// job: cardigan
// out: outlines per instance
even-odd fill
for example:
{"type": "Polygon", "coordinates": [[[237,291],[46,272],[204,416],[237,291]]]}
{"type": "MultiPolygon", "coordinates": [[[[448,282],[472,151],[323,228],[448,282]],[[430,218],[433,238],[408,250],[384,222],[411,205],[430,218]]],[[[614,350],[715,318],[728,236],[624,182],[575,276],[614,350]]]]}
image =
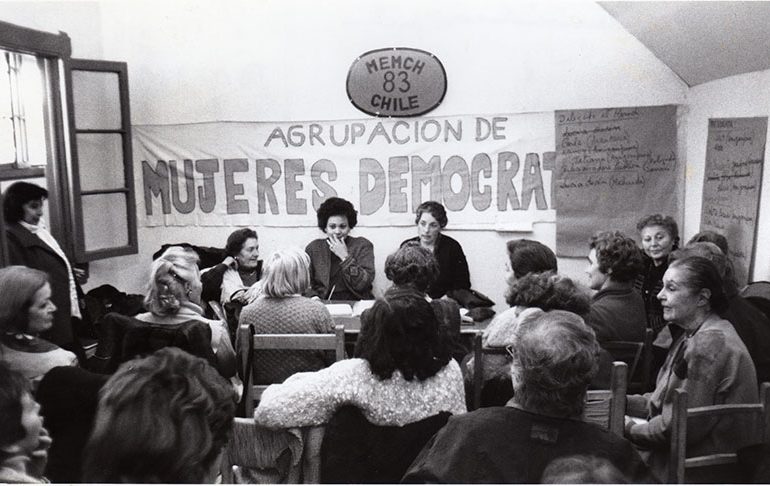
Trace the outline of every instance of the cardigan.
{"type": "MultiPolygon", "coordinates": [[[[652,448],[650,464],[654,471],[661,479],[666,479],[674,390],[681,388],[688,392],[688,408],[721,404],[748,403],[758,403],[758,394],[755,369],[748,351],[731,324],[712,313],[706,319],[699,328],[692,333],[684,333],[674,342],[658,375],[655,391],[642,395],[631,395],[626,398],[628,415],[647,418],[647,422],[628,427],[628,435],[633,442],[652,448]]],[[[717,451],[722,444],[729,444],[732,451],[743,445],[741,427],[732,421],[722,420],[717,423],[687,428],[688,455],[700,455],[717,451]]]]}
{"type": "Polygon", "coordinates": [[[48,274],[48,279],[51,289],[51,300],[57,308],[54,313],[53,326],[48,330],[41,333],[41,337],[61,347],[71,347],[76,340],[71,320],[71,312],[70,277],[67,264],[62,259],[57,252],[47,245],[37,236],[32,233],[17,222],[6,225],[6,231],[8,246],[8,260],[11,265],[21,265],[40,270],[48,274]]]}
{"type": "MultiPolygon", "coordinates": [[[[435,244],[434,255],[438,263],[439,269],[439,274],[436,279],[429,287],[427,293],[432,298],[439,298],[445,295],[449,290],[464,289],[469,289],[471,288],[468,264],[460,243],[454,239],[440,232],[435,244]]],[[[403,241],[400,246],[403,246],[409,242],[419,242],[419,236],[403,241]]]]}
{"type": "MultiPolygon", "coordinates": [[[[302,296],[290,296],[283,298],[275,298],[262,295],[255,301],[242,309],[239,324],[254,326],[254,334],[321,334],[334,332],[334,322],[329,312],[322,303],[302,296]]],[[[318,370],[334,362],[335,357],[324,351],[302,350],[260,350],[254,357],[254,383],[280,383],[296,372],[318,370]]]]}
{"type": "Polygon", "coordinates": [[[466,414],[450,417],[448,423],[428,443],[412,464],[401,481],[405,483],[538,483],[545,468],[554,459],[568,455],[585,454],[607,459],[632,483],[651,483],[653,479],[638,453],[629,441],[594,424],[566,418],[550,417],[506,406],[482,408],[466,414]]]}
{"type": "MultiPolygon", "coordinates": [[[[340,263],[342,278],[348,291],[362,300],[372,299],[372,285],[375,274],[373,244],[365,238],[348,236],[345,241],[350,256],[340,263]]],[[[323,299],[329,299],[334,297],[329,295],[331,277],[330,272],[332,258],[337,258],[329,249],[326,237],[315,240],[308,244],[305,250],[311,261],[310,269],[311,287],[308,297],[318,296],[323,299]]]]}
{"type": "Polygon", "coordinates": [[[593,296],[589,314],[585,322],[595,331],[597,341],[601,344],[608,341],[627,341],[640,342],[644,341],[646,324],[644,301],[639,293],[633,289],[632,284],[611,281],[608,285],[600,290],[593,296]]]}
{"type": "Polygon", "coordinates": [[[339,407],[349,404],[359,408],[370,423],[377,425],[403,425],[421,420],[445,411],[455,414],[466,412],[462,375],[458,363],[452,359],[434,375],[422,381],[418,379],[406,380],[399,370],[394,371],[390,378],[382,380],[371,372],[368,361],[358,358],[337,361],[329,367],[316,372],[298,373],[290,377],[283,383],[269,386],[263,393],[254,414],[256,424],[272,428],[283,428],[319,425],[328,422],[339,407]]]}

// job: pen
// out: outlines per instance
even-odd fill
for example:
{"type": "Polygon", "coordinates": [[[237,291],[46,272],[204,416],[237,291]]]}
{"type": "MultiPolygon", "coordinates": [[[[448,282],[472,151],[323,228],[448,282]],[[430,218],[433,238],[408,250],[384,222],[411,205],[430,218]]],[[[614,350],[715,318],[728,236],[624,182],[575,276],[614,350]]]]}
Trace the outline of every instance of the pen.
{"type": "Polygon", "coordinates": [[[327,298],[327,302],[331,302],[330,301],[336,287],[336,283],[335,285],[333,285],[329,293],[327,298]]]}

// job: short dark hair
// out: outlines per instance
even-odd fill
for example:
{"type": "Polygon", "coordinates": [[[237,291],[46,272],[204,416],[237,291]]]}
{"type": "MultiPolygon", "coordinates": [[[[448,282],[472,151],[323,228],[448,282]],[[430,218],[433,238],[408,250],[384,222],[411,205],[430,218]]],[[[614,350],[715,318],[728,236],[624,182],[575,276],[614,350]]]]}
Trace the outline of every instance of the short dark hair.
{"type": "Polygon", "coordinates": [[[423,294],[411,288],[392,288],[361,315],[361,330],[355,348],[355,356],[367,360],[372,373],[382,380],[389,379],[396,370],[400,371],[405,379],[410,381],[416,378],[421,381],[433,376],[447,364],[451,358],[448,347],[439,335],[439,324],[432,307],[423,294]]]}
{"type": "Polygon", "coordinates": [[[513,282],[510,286],[506,295],[506,302],[511,306],[538,307],[545,311],[554,310],[564,310],[583,316],[587,315],[590,309],[590,296],[569,278],[552,272],[543,272],[541,273],[531,273],[513,282]]]}
{"type": "Polygon", "coordinates": [[[318,226],[322,231],[326,228],[329,218],[333,216],[343,216],[347,218],[348,225],[352,230],[357,224],[357,212],[354,207],[353,204],[346,200],[338,197],[330,197],[323,202],[319,207],[317,211],[317,222],[318,226]]]}
{"type": "Polygon", "coordinates": [[[426,292],[429,287],[435,280],[439,273],[439,266],[433,252],[421,246],[419,242],[408,241],[395,252],[387,257],[385,264],[385,276],[397,286],[410,285],[419,291],[426,292]]]}
{"type": "Polygon", "coordinates": [[[545,245],[537,241],[525,239],[519,239],[515,240],[510,240],[506,243],[511,269],[517,279],[529,273],[538,273],[548,271],[558,272],[557,260],[553,251],[545,245]]]}
{"type": "Polygon", "coordinates": [[[641,233],[644,228],[651,226],[661,226],[668,232],[673,241],[672,250],[674,250],[678,248],[680,240],[677,222],[670,216],[664,216],[661,214],[651,214],[640,219],[637,223],[637,231],[641,233]]]}
{"type": "Polygon", "coordinates": [[[199,483],[204,481],[230,436],[234,422],[235,396],[233,389],[206,360],[191,355],[175,347],[165,347],[146,357],[125,362],[102,388],[93,430],[84,453],[84,482],[116,483],[121,482],[199,483]]]}
{"type": "Polygon", "coordinates": [[[701,242],[708,242],[717,245],[725,256],[729,258],[729,247],[727,238],[723,235],[714,231],[708,230],[704,230],[696,234],[688,241],[688,245],[692,243],[701,242]]]}
{"type": "Polygon", "coordinates": [[[259,239],[256,231],[250,228],[242,228],[232,232],[227,239],[225,250],[226,255],[234,257],[241,251],[246,241],[250,238],[259,239]]]}
{"type": "Polygon", "coordinates": [[[512,346],[513,363],[511,368],[514,387],[514,400],[527,410],[537,413],[570,417],[579,416],[583,410],[586,389],[598,370],[598,358],[600,350],[593,331],[581,317],[571,312],[559,310],[554,310],[533,315],[522,320],[516,330],[512,346]]]}
{"type": "Polygon", "coordinates": [[[4,459],[6,454],[3,449],[25,438],[26,432],[21,422],[22,418],[22,401],[24,394],[32,395],[30,382],[19,372],[11,369],[8,364],[0,359],[0,459],[4,459]]]}
{"type": "Polygon", "coordinates": [[[415,211],[416,216],[415,220],[415,224],[418,223],[423,213],[428,212],[434,217],[439,224],[441,228],[445,228],[448,222],[446,211],[443,205],[435,201],[425,201],[418,206],[415,211]]]}
{"type": "Polygon", "coordinates": [[[700,256],[688,256],[686,257],[677,259],[669,263],[669,269],[681,267],[686,270],[687,276],[683,285],[697,291],[704,289],[709,289],[710,295],[709,302],[712,310],[717,313],[721,313],[728,308],[728,301],[720,273],[715,264],[707,258],[700,256]]]}
{"type": "Polygon", "coordinates": [[[23,205],[33,201],[42,199],[48,197],[48,191],[40,186],[26,182],[15,182],[6,189],[3,195],[3,209],[5,221],[9,223],[15,223],[23,219],[24,214],[23,205]]]}
{"type": "Polygon", "coordinates": [[[590,239],[590,248],[595,249],[600,271],[605,274],[609,274],[612,279],[619,282],[628,282],[636,278],[643,268],[642,254],[635,241],[617,230],[610,232],[599,232],[590,239]]]}

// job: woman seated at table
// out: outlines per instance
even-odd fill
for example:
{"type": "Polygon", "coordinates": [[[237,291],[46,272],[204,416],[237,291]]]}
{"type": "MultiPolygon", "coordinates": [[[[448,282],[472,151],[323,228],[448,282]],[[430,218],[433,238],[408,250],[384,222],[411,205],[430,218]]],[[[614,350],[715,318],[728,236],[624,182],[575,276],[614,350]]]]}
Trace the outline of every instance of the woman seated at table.
{"type": "MultiPolygon", "coordinates": [[[[590,307],[590,296],[570,279],[552,272],[527,274],[510,285],[507,295],[507,301],[511,308],[496,316],[482,334],[482,346],[503,348],[512,344],[520,322],[542,311],[563,310],[575,313],[582,317],[588,314],[590,307]]],[[[511,398],[513,391],[511,384],[510,369],[511,358],[506,354],[485,354],[483,358],[482,406],[504,405],[511,398]]],[[[604,389],[609,388],[612,358],[605,350],[600,350],[599,369],[591,384],[592,388],[604,389]]],[[[474,378],[474,362],[470,355],[464,370],[467,388],[471,390],[474,378]]]]}
{"type": "Polygon", "coordinates": [[[79,364],[75,354],[39,337],[38,334],[52,328],[56,307],[51,300],[51,288],[46,274],[42,271],[21,266],[11,266],[0,269],[0,294],[2,298],[0,306],[0,360],[6,362],[11,369],[20,373],[36,386],[47,372],[56,366],[74,366],[79,364]]]}
{"type": "Polygon", "coordinates": [[[357,225],[357,212],[349,201],[336,197],[331,197],[323,202],[317,210],[317,225],[327,236],[317,239],[308,244],[305,250],[310,257],[311,289],[308,296],[316,296],[326,300],[363,300],[372,299],[372,284],[375,276],[373,244],[364,237],[353,237],[348,234],[357,225]]]}
{"type": "Polygon", "coordinates": [[[387,292],[408,288],[413,289],[424,295],[431,304],[440,326],[440,335],[447,339],[447,344],[453,357],[459,360],[469,351],[461,342],[460,335],[461,321],[460,308],[456,301],[449,299],[431,299],[427,294],[427,290],[438,274],[438,264],[432,252],[422,246],[418,242],[410,241],[403,245],[395,252],[387,257],[385,264],[385,276],[394,284],[387,292]]]}
{"type": "Polygon", "coordinates": [[[153,261],[148,291],[144,301],[145,307],[151,311],[133,316],[136,320],[152,324],[180,324],[195,321],[207,324],[211,331],[211,347],[216,359],[217,369],[225,376],[229,377],[235,375],[235,353],[224,321],[207,319],[203,315],[200,299],[202,287],[199,270],[197,265],[198,257],[194,251],[178,247],[170,247],[157,259],[153,261]]]}
{"type": "Polygon", "coordinates": [[[460,244],[454,239],[441,233],[448,223],[446,211],[443,205],[435,201],[427,201],[420,204],[415,211],[418,236],[402,242],[402,246],[409,242],[417,242],[433,253],[438,263],[439,269],[438,275],[427,291],[431,298],[440,298],[452,290],[465,289],[471,288],[469,271],[467,261],[460,244]]]}
{"type": "Polygon", "coordinates": [[[618,232],[599,232],[591,238],[588,260],[589,264],[586,270],[590,288],[598,292],[592,297],[591,310],[585,322],[595,330],[597,341],[601,344],[610,341],[624,341],[643,342],[645,334],[646,324],[644,303],[640,295],[633,287],[634,280],[642,267],[641,254],[634,240],[618,232]]]}
{"type": "MultiPolygon", "coordinates": [[[[239,321],[240,325],[253,325],[255,334],[297,334],[334,333],[334,322],[329,312],[322,303],[303,296],[309,287],[309,258],[305,252],[298,248],[290,248],[272,253],[266,261],[261,296],[254,302],[243,308],[239,321]]],[[[323,351],[301,350],[297,351],[265,350],[255,355],[254,368],[254,383],[280,383],[295,372],[320,370],[334,361],[334,357],[323,351]]]]}
{"type": "Polygon", "coordinates": [[[226,258],[219,264],[206,270],[201,277],[203,288],[202,298],[204,302],[217,301],[224,305],[231,302],[241,305],[245,305],[252,302],[258,297],[261,290],[260,280],[262,271],[262,262],[259,258],[259,245],[257,233],[253,229],[247,228],[241,228],[231,233],[228,237],[225,248],[226,258]]]}
{"type": "MultiPolygon", "coordinates": [[[[629,415],[646,419],[639,422],[626,418],[626,436],[635,443],[651,450],[649,464],[660,480],[667,478],[667,471],[674,389],[684,389],[688,394],[688,408],[720,404],[758,403],[758,395],[755,369],[748,351],[731,324],[716,315],[728,305],[718,270],[709,260],[701,257],[688,257],[671,262],[663,277],[663,288],[658,294],[666,321],[681,327],[684,331],[671,347],[658,376],[655,391],[642,395],[628,395],[627,410],[629,415]]],[[[706,454],[723,451],[726,446],[732,451],[741,447],[742,428],[732,421],[722,419],[717,422],[688,428],[687,447],[688,456],[706,454]]]]}
{"type": "Polygon", "coordinates": [[[355,358],[337,362],[325,369],[310,373],[298,373],[288,378],[283,384],[272,385],[266,389],[255,412],[255,419],[258,425],[274,428],[301,427],[327,423],[338,408],[344,405],[353,405],[359,408],[370,423],[377,425],[406,425],[446,411],[457,415],[466,411],[461,370],[457,362],[451,359],[448,351],[439,338],[438,323],[431,306],[419,292],[404,289],[386,295],[361,315],[361,334],[356,344],[355,358]]]}

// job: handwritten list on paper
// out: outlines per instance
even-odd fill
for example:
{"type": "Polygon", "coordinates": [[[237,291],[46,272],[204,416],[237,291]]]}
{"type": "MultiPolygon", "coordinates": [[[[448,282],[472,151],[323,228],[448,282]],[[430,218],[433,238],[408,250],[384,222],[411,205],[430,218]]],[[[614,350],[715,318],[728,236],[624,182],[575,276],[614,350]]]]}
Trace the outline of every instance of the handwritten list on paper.
{"type": "Polygon", "coordinates": [[[589,239],[596,231],[619,230],[631,237],[636,237],[636,222],[647,213],[662,213],[678,217],[678,199],[676,106],[671,106],[564,110],[555,112],[556,132],[556,182],[554,186],[557,214],[557,253],[561,256],[585,256],[588,252],[589,239]]]}
{"type": "Polygon", "coordinates": [[[733,264],[737,283],[742,286],[748,282],[752,269],[762,177],[768,118],[749,118],[709,119],[700,229],[716,231],[727,238],[729,246],[729,256],[733,264]]]}

